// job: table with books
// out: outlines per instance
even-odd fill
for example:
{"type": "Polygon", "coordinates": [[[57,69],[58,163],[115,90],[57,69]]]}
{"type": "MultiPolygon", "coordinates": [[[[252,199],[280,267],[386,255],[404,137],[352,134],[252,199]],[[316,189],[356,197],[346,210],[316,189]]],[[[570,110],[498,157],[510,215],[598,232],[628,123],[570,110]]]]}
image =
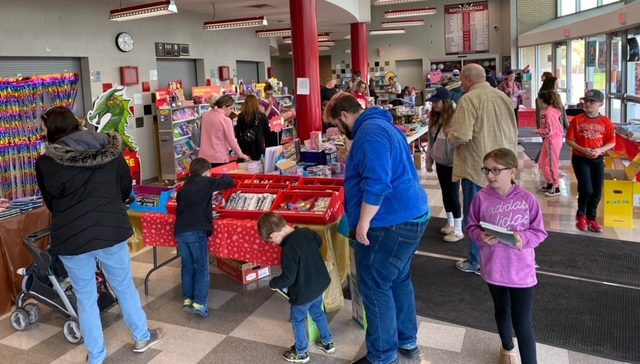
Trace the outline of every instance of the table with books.
{"type": "MultiPolygon", "coordinates": [[[[304,178],[293,176],[229,174],[236,181],[235,188],[220,192],[213,197],[214,210],[219,214],[219,218],[214,219],[214,233],[209,240],[209,251],[214,256],[259,264],[260,266],[280,265],[280,246],[263,242],[259,236],[257,228],[257,218],[266,211],[279,212],[292,225],[311,228],[322,236],[324,243],[321,249],[324,258],[331,275],[333,291],[341,291],[342,283],[346,281],[349,268],[348,240],[337,232],[338,222],[344,211],[343,204],[344,197],[342,180],[323,178],[304,178]]],[[[145,293],[148,293],[148,281],[151,273],[179,257],[179,252],[168,261],[158,263],[156,248],[161,247],[177,247],[174,231],[175,218],[174,214],[144,213],[141,218],[142,237],[145,245],[153,247],[153,266],[145,279],[145,293]]]]}

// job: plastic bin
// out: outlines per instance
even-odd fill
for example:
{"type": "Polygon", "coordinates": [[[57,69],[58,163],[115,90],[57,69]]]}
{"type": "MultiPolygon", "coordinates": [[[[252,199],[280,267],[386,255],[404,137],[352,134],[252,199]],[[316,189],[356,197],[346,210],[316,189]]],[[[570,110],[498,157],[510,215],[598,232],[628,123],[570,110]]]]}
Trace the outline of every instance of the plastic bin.
{"type": "Polygon", "coordinates": [[[229,201],[232,194],[236,192],[250,193],[263,194],[271,194],[275,196],[274,204],[278,194],[280,190],[266,189],[240,188],[236,188],[227,190],[224,196],[224,203],[216,208],[216,211],[224,218],[249,219],[253,219],[257,220],[261,215],[268,211],[270,211],[273,206],[266,210],[248,210],[228,209],[223,206],[229,201]]]}
{"type": "Polygon", "coordinates": [[[133,193],[137,200],[128,207],[132,211],[144,212],[167,213],[167,204],[172,195],[175,191],[175,189],[170,187],[152,186],[147,186],[142,185],[138,186],[133,186],[133,193]],[[156,206],[149,206],[141,205],[138,201],[138,199],[143,197],[157,198],[158,201],[156,206]]]}
{"type": "Polygon", "coordinates": [[[338,192],[314,191],[284,191],[279,194],[272,207],[272,211],[280,214],[289,222],[293,222],[311,224],[326,224],[338,220],[339,212],[342,207],[342,200],[338,198],[338,192]],[[298,201],[309,201],[310,207],[310,211],[294,211],[282,209],[283,204],[300,202],[298,201]],[[319,197],[329,197],[330,200],[325,211],[312,211],[316,204],[319,197]]]}

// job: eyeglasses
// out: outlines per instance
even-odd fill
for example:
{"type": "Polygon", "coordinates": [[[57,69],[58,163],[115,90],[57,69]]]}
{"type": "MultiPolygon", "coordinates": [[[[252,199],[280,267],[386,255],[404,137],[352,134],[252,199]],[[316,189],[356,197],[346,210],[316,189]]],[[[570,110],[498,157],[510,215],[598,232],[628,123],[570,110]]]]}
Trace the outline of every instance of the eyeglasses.
{"type": "Polygon", "coordinates": [[[502,171],[513,169],[508,167],[504,168],[494,168],[490,169],[482,166],[481,171],[484,175],[489,175],[487,174],[491,173],[495,176],[499,175],[502,171]]]}

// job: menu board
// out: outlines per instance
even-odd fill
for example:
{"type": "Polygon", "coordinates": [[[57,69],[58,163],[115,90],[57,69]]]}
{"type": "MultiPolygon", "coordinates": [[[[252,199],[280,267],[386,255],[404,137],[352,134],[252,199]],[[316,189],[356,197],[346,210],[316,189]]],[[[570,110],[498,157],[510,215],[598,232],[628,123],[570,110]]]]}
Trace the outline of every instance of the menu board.
{"type": "Polygon", "coordinates": [[[444,9],[445,25],[445,53],[448,55],[460,54],[481,53],[489,52],[489,11],[488,1],[479,2],[449,5],[445,5],[444,9]]]}

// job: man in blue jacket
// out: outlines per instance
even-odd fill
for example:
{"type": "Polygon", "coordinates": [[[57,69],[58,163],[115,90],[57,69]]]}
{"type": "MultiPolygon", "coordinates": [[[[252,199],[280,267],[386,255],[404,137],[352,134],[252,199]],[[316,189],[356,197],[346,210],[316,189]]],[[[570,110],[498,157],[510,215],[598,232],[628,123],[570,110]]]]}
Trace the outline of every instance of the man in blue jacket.
{"type": "Polygon", "coordinates": [[[417,340],[415,297],[410,271],[412,259],[426,228],[430,214],[427,194],[421,186],[406,138],[402,132],[392,124],[393,117],[388,111],[377,108],[364,110],[351,94],[341,94],[334,97],[325,108],[324,119],[338,127],[353,143],[346,165],[345,178],[345,201],[346,213],[352,235],[359,243],[354,250],[360,288],[367,315],[366,341],[368,354],[355,363],[389,364],[398,362],[398,353],[412,359],[420,356],[417,340]]]}

